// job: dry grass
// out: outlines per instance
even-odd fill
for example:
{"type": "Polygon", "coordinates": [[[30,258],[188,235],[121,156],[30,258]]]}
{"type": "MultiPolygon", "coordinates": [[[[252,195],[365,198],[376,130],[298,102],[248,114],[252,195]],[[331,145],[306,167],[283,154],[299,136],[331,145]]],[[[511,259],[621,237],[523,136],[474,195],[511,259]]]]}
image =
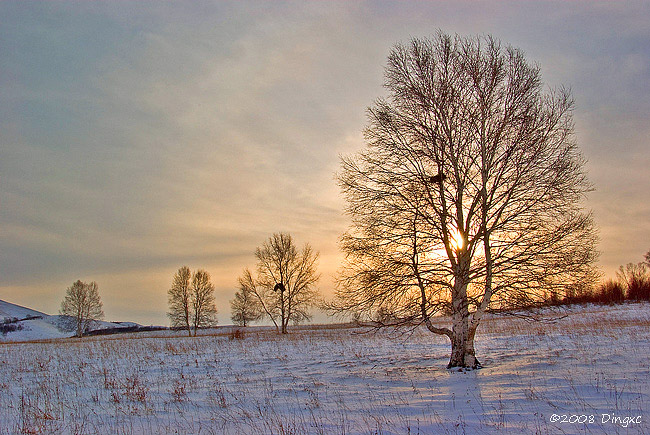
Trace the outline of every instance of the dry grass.
{"type": "MultiPolygon", "coordinates": [[[[614,317],[610,315],[612,308],[608,306],[594,305],[586,308],[572,308],[558,307],[542,310],[541,315],[534,312],[521,313],[523,317],[504,314],[486,316],[481,323],[480,332],[484,334],[500,334],[511,335],[588,334],[592,335],[607,334],[612,330],[617,329],[637,328],[641,330],[650,331],[650,311],[631,317],[614,317]]],[[[636,304],[628,304],[633,308],[636,304]]]]}
{"type": "MultiPolygon", "coordinates": [[[[203,331],[199,337],[157,332],[0,345],[0,434],[185,433],[281,433],[286,434],[337,433],[557,433],[571,428],[550,425],[546,417],[522,416],[531,409],[573,407],[575,411],[596,412],[599,406],[623,413],[647,409],[647,367],[641,360],[629,360],[624,374],[609,360],[638,352],[634,342],[647,343],[650,321],[647,311],[633,305],[630,315],[621,309],[613,316],[611,307],[591,307],[582,310],[547,312],[543,322],[532,322],[518,317],[486,316],[476,343],[487,368],[474,374],[455,374],[444,370],[449,350],[447,341],[424,330],[365,332],[349,325],[315,325],[293,328],[288,336],[278,335],[273,328],[247,327],[243,336],[230,340],[235,329],[223,328],[203,331]],[[603,340],[616,343],[616,352],[598,353],[603,340]]],[[[589,427],[592,433],[627,433],[616,427],[589,427]]],[[[448,319],[435,319],[441,325],[448,319]]]]}

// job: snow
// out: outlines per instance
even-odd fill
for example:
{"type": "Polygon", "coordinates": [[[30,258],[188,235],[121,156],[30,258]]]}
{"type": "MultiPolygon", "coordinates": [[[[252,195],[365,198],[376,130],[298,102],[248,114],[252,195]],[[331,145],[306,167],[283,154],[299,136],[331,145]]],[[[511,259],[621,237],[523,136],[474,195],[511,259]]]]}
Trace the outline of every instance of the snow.
{"type": "Polygon", "coordinates": [[[13,304],[0,300],[0,319],[5,318],[19,318],[33,317],[44,316],[47,315],[41,312],[20,306],[13,304]]]}
{"type": "Polygon", "coordinates": [[[202,433],[373,434],[440,433],[445,434],[540,433],[638,434],[650,432],[650,304],[630,304],[615,306],[588,306],[544,313],[548,322],[531,322],[514,317],[487,316],[477,335],[477,355],[485,367],[475,371],[448,371],[449,342],[422,329],[401,332],[384,330],[376,333],[360,328],[311,327],[293,328],[288,336],[279,336],[270,328],[247,328],[243,339],[230,339],[227,329],[208,330],[198,337],[185,337],[182,332],[165,331],[43,342],[0,344],[0,433],[122,433],[129,434],[202,433]]]}

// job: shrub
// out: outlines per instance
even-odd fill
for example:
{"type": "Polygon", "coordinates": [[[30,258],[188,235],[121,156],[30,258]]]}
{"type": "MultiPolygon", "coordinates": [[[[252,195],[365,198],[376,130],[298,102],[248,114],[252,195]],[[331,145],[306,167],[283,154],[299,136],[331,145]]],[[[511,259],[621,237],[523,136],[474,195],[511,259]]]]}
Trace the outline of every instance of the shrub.
{"type": "Polygon", "coordinates": [[[592,302],[611,304],[623,302],[625,299],[625,288],[620,282],[609,279],[600,285],[592,296],[592,302]]]}
{"type": "Polygon", "coordinates": [[[229,335],[229,340],[241,340],[245,338],[245,335],[243,330],[237,329],[235,329],[231,331],[229,335]]]}
{"type": "Polygon", "coordinates": [[[634,300],[650,300],[650,274],[648,267],[645,263],[629,263],[625,266],[621,266],[617,274],[618,280],[627,287],[627,298],[634,300]]]}
{"type": "Polygon", "coordinates": [[[5,318],[0,324],[0,333],[4,336],[10,332],[14,332],[18,330],[23,330],[22,324],[18,323],[20,319],[15,318],[5,318]]]}
{"type": "Polygon", "coordinates": [[[640,276],[642,277],[637,277],[628,283],[628,299],[635,300],[643,300],[650,301],[650,279],[646,276],[640,276]]]}

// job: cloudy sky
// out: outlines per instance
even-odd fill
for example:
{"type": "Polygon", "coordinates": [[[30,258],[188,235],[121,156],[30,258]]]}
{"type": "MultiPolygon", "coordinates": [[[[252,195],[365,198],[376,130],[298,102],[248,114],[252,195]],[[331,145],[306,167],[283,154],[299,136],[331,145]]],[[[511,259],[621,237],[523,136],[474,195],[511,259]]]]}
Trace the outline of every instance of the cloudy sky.
{"type": "Polygon", "coordinates": [[[382,76],[387,54],[394,43],[435,34],[436,30],[465,35],[490,34],[524,51],[529,61],[539,63],[547,86],[570,86],[576,101],[576,133],[596,189],[585,204],[594,211],[601,234],[601,269],[610,276],[620,264],[640,261],[650,242],[650,2],[396,2],[380,1],[322,2],[51,2],[7,1],[0,3],[0,299],[56,314],[67,287],[77,279],[98,281],[108,320],[129,320],[147,324],[166,324],[166,292],[175,271],[182,265],[209,270],[216,285],[220,323],[229,323],[229,305],[242,267],[255,265],[253,251],[274,231],[290,232],[299,244],[310,242],[321,254],[322,292],[329,296],[340,259],[336,241],[347,225],[335,177],[340,156],[361,149],[366,107],[383,94],[382,76]]]}

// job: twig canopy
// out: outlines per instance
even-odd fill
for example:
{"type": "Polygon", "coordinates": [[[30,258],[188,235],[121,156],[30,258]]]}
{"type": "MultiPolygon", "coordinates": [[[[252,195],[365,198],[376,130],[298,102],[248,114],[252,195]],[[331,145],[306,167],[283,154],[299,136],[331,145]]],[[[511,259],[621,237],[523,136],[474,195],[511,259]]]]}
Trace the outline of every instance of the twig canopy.
{"type": "Polygon", "coordinates": [[[395,46],[389,55],[385,75],[386,99],[378,99],[368,110],[368,124],[365,130],[366,148],[353,156],[344,157],[338,178],[353,225],[340,241],[347,258],[337,292],[337,309],[374,315],[380,308],[396,321],[425,323],[432,332],[448,336],[452,342],[451,366],[477,367],[472,340],[483,313],[490,307],[511,306],[542,299],[548,294],[591,283],[594,273],[596,235],[591,214],[583,212],[580,201],[591,188],[584,171],[585,162],[574,140],[572,115],[573,103],[569,90],[561,88],[543,92],[539,67],[526,62],[523,53],[488,36],[467,38],[440,33],[432,39],[415,39],[395,46]],[[434,328],[429,318],[439,312],[452,314],[452,324],[449,328],[434,328]]]}

